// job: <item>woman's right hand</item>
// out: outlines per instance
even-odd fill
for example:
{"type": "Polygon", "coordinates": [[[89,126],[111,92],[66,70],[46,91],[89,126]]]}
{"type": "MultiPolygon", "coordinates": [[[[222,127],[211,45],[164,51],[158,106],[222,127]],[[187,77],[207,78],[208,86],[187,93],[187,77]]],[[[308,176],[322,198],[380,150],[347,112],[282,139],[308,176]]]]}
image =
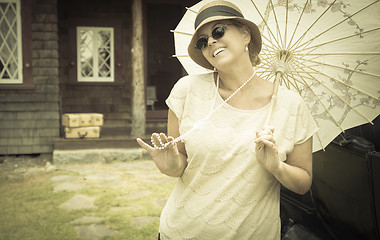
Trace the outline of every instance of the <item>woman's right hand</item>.
{"type": "Polygon", "coordinates": [[[184,166],[184,161],[182,160],[176,144],[173,137],[168,137],[163,133],[158,134],[153,132],[152,138],[156,145],[160,146],[160,144],[164,144],[168,142],[170,143],[165,149],[161,150],[155,148],[146,143],[141,139],[137,137],[137,141],[141,147],[145,149],[151,156],[160,172],[166,175],[174,177],[178,177],[182,176],[182,174],[186,166],[184,166]],[[161,139],[161,143],[159,139],[161,139]]]}

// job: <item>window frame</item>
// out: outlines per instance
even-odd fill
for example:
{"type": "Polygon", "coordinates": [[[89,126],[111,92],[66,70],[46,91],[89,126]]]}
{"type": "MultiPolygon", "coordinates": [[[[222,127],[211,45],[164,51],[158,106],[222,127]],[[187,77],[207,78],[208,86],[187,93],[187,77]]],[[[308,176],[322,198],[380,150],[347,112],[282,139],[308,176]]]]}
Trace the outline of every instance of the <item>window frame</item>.
{"type": "MultiPolygon", "coordinates": [[[[81,65],[77,64],[77,81],[80,82],[90,82],[94,83],[109,82],[115,82],[115,67],[114,60],[115,62],[114,47],[114,27],[91,27],[77,26],[76,30],[77,38],[77,46],[79,46],[81,42],[81,38],[77,34],[82,31],[93,31],[93,33],[101,31],[110,31],[110,47],[109,51],[110,57],[110,64],[109,68],[110,72],[110,77],[100,77],[99,74],[100,69],[99,68],[99,53],[95,50],[100,47],[95,44],[98,42],[96,38],[97,34],[93,34],[94,38],[92,39],[95,43],[93,47],[93,64],[92,62],[93,70],[93,77],[83,77],[80,73],[81,69],[81,65]]],[[[77,48],[77,63],[80,61],[81,56],[80,53],[81,50],[77,48]]]]}
{"type": "Polygon", "coordinates": [[[70,18],[69,21],[69,50],[68,55],[69,67],[69,71],[67,84],[72,85],[118,85],[122,84],[122,40],[122,23],[120,19],[116,19],[108,18],[104,19],[94,18],[70,18]],[[114,43],[113,47],[114,51],[114,81],[78,81],[78,56],[77,52],[78,47],[77,42],[77,27],[86,27],[113,28],[113,33],[114,43]]]}
{"type": "Polygon", "coordinates": [[[19,83],[0,83],[0,90],[34,90],[34,85],[32,75],[32,23],[31,0],[19,0],[20,8],[20,12],[21,24],[19,32],[21,32],[21,44],[22,64],[21,62],[22,70],[22,77],[21,75],[22,81],[19,83]]]}

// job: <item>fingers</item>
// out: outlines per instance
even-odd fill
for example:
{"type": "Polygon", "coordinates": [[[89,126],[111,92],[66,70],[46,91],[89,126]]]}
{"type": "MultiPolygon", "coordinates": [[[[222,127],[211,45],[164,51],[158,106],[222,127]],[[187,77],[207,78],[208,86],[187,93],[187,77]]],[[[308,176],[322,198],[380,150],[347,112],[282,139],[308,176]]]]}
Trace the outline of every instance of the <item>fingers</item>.
{"type": "Polygon", "coordinates": [[[166,143],[169,142],[168,139],[168,138],[164,133],[160,133],[159,136],[159,137],[164,145],[166,143]]]}
{"type": "Polygon", "coordinates": [[[275,128],[267,128],[263,129],[259,128],[256,132],[256,136],[259,137],[266,135],[271,135],[273,136],[275,130],[273,129],[275,128]]]}
{"type": "Polygon", "coordinates": [[[137,138],[136,140],[140,146],[150,153],[153,149],[154,151],[154,148],[149,145],[142,140],[141,138],[137,138]]]}
{"type": "Polygon", "coordinates": [[[166,138],[165,134],[161,133],[162,134],[153,133],[151,137],[151,141],[154,146],[161,147],[167,142],[167,138],[166,138]]]}
{"type": "Polygon", "coordinates": [[[256,136],[255,143],[257,144],[257,148],[261,149],[264,145],[271,148],[275,148],[276,147],[275,142],[274,132],[274,128],[266,128],[264,129],[258,129],[256,132],[256,136]]]}
{"type": "Polygon", "coordinates": [[[276,142],[275,137],[271,135],[263,135],[265,136],[257,137],[255,140],[256,143],[260,141],[266,141],[274,143],[276,142]]]}
{"type": "Polygon", "coordinates": [[[174,141],[174,137],[169,136],[168,138],[167,136],[167,141],[170,142],[169,146],[172,145],[176,144],[175,143],[174,141]]]}
{"type": "Polygon", "coordinates": [[[153,133],[151,137],[151,142],[153,146],[153,147],[146,143],[140,138],[138,138],[136,139],[139,145],[150,153],[154,150],[164,150],[166,147],[171,146],[169,147],[174,146],[174,138],[172,137],[168,137],[163,133],[157,134],[159,133],[153,133]]]}
{"type": "Polygon", "coordinates": [[[271,147],[269,148],[275,149],[276,147],[275,142],[273,141],[268,140],[264,139],[256,139],[255,142],[258,149],[260,149],[264,146],[271,147]]]}

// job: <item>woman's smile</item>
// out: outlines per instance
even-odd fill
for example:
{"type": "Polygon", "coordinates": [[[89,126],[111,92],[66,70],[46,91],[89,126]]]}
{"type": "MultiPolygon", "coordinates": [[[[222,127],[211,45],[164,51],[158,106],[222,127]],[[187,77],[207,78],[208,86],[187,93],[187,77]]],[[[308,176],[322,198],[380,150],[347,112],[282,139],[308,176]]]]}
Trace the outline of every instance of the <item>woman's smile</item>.
{"type": "Polygon", "coordinates": [[[219,48],[215,50],[213,54],[213,57],[216,57],[217,55],[225,50],[225,48],[219,48]]]}

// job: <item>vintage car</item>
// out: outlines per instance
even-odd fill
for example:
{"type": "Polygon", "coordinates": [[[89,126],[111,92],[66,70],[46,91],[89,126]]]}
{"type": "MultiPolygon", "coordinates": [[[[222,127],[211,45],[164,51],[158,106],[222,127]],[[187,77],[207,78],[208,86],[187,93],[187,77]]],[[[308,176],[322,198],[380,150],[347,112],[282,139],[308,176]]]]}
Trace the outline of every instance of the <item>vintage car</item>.
{"type": "Polygon", "coordinates": [[[313,183],[310,191],[304,195],[298,195],[284,188],[281,189],[282,240],[355,240],[380,240],[380,116],[373,121],[375,125],[367,124],[348,130],[340,135],[323,151],[319,151],[313,154],[313,183]]]}

